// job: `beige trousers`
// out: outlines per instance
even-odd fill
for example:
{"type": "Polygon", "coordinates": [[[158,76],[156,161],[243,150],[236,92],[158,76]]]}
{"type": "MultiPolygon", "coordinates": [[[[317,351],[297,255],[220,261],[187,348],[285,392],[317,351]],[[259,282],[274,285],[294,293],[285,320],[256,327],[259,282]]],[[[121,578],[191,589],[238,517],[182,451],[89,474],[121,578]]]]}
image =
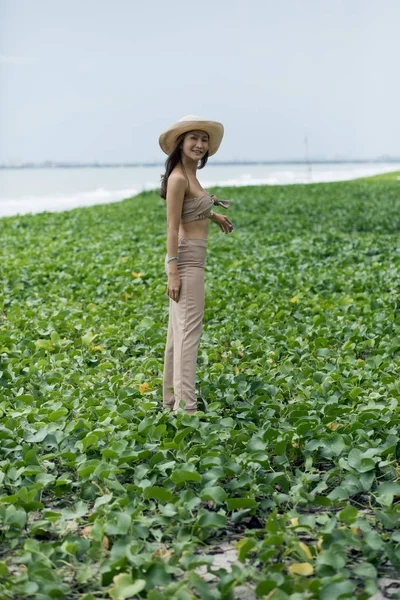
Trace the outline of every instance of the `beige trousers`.
{"type": "MultiPolygon", "coordinates": [[[[181,288],[178,303],[170,299],[169,310],[169,320],[164,363],[163,386],[163,406],[176,411],[180,407],[182,400],[186,411],[193,412],[197,410],[197,401],[195,389],[196,369],[198,350],[201,335],[204,310],[204,269],[206,257],[207,240],[186,238],[179,236],[178,249],[178,270],[181,282],[181,288]]],[[[167,273],[167,265],[165,260],[165,268],[167,273]]]]}

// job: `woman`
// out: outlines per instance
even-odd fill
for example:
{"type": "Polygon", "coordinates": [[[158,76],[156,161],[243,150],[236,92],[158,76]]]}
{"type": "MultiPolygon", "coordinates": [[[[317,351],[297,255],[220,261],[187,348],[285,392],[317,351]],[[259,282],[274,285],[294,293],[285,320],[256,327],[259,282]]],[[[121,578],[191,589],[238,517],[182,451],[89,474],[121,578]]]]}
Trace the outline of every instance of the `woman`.
{"type": "Polygon", "coordinates": [[[213,212],[212,207],[218,205],[228,208],[230,202],[221,200],[206,193],[197,178],[197,169],[203,168],[207,162],[208,157],[216,153],[223,138],[224,129],[221,123],[203,120],[196,116],[188,115],[166,130],[159,138],[160,147],[168,156],[165,164],[166,170],[161,182],[161,196],[166,199],[167,209],[167,255],[165,261],[165,266],[168,277],[167,293],[170,299],[168,332],[165,353],[163,384],[163,407],[176,411],[181,407],[189,414],[195,414],[197,407],[195,384],[197,355],[201,335],[204,309],[204,273],[209,219],[218,225],[223,233],[230,233],[233,229],[232,223],[226,216],[213,212]]]}

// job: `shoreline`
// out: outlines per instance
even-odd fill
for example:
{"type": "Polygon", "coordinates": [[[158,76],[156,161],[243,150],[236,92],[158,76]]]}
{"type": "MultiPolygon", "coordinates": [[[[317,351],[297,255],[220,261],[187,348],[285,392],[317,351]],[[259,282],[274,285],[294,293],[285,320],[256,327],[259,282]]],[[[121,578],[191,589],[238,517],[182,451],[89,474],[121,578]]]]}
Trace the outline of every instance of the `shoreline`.
{"type": "MultiPolygon", "coordinates": [[[[60,212],[104,204],[109,204],[122,201],[136,196],[145,191],[157,191],[158,184],[154,182],[149,182],[133,187],[126,187],[119,189],[106,189],[102,187],[93,190],[61,194],[29,195],[13,198],[0,198],[0,218],[33,214],[39,214],[45,212],[60,212]]],[[[334,183],[355,181],[360,179],[387,176],[398,173],[400,178],[400,171],[392,170],[392,166],[381,167],[377,165],[375,169],[357,169],[349,171],[311,171],[307,172],[285,171],[271,173],[269,177],[254,177],[248,174],[243,174],[238,178],[204,179],[204,185],[206,189],[218,187],[240,187],[263,186],[271,187],[278,186],[307,185],[322,183],[334,183]]]]}
{"type": "MultiPolygon", "coordinates": [[[[217,167],[222,166],[244,166],[267,165],[289,165],[293,164],[298,165],[341,164],[377,164],[400,163],[400,158],[392,157],[372,159],[309,159],[308,161],[303,159],[283,160],[242,160],[213,161],[207,164],[207,166],[217,167]]],[[[20,164],[0,164],[0,170],[27,169],[55,169],[118,168],[147,168],[164,166],[165,162],[128,163],[130,162],[106,163],[79,163],[59,161],[45,161],[40,163],[30,162],[24,162],[20,164]]]]}

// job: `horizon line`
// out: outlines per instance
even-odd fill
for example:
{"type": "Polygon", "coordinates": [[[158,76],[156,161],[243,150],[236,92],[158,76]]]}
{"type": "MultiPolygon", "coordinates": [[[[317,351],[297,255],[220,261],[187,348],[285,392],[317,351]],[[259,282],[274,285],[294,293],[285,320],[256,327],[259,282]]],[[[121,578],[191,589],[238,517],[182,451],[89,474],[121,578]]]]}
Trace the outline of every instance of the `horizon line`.
{"type": "MultiPolygon", "coordinates": [[[[29,161],[19,162],[15,161],[5,162],[0,162],[0,169],[44,168],[111,168],[134,167],[147,167],[164,166],[164,162],[153,161],[147,162],[132,162],[120,161],[115,163],[94,161],[90,162],[58,161],[47,160],[38,162],[29,161]]],[[[212,162],[208,163],[208,166],[257,165],[280,164],[303,164],[307,165],[314,164],[323,164],[334,163],[338,164],[353,163],[391,163],[400,162],[400,158],[388,156],[381,156],[381,157],[366,159],[367,158],[349,159],[344,158],[324,159],[311,159],[307,160],[303,159],[269,160],[231,160],[212,162]]]]}

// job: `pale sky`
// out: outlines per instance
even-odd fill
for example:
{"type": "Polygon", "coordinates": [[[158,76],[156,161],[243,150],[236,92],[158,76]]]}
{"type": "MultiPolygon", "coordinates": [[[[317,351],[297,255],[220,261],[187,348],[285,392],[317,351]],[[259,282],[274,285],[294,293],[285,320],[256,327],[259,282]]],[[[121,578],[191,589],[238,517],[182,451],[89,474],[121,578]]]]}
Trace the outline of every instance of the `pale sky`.
{"type": "Polygon", "coordinates": [[[202,0],[195,2],[187,0],[0,0],[0,160],[136,162],[163,161],[165,156],[158,147],[159,133],[188,113],[223,122],[226,134],[215,160],[279,160],[304,159],[307,133],[310,158],[373,158],[385,155],[400,157],[400,75],[400,0],[202,0]]]}

